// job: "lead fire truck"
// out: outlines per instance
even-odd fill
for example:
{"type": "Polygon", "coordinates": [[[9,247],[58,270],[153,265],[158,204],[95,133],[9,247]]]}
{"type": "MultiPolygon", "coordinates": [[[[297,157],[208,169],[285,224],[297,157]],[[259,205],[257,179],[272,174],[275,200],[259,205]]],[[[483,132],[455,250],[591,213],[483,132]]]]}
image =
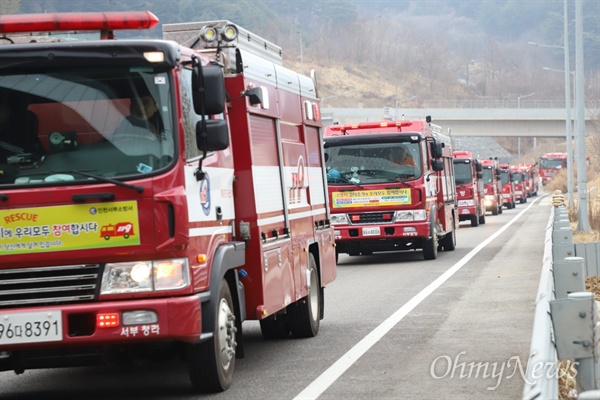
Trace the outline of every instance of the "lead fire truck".
{"type": "Polygon", "coordinates": [[[502,189],[502,184],[500,180],[500,172],[498,168],[498,161],[495,159],[485,159],[480,161],[482,165],[482,171],[485,196],[485,201],[486,211],[490,211],[494,215],[502,214],[503,210],[502,189]]]}
{"type": "Polygon", "coordinates": [[[424,259],[436,259],[439,247],[447,251],[455,250],[456,243],[456,229],[458,225],[457,204],[450,136],[443,134],[439,126],[432,124],[428,116],[425,121],[414,120],[370,122],[344,125],[333,125],[326,128],[324,142],[327,164],[327,175],[331,220],[335,230],[337,254],[368,255],[378,251],[392,251],[422,248],[424,259]]]}
{"type": "Polygon", "coordinates": [[[540,157],[538,172],[540,177],[542,181],[542,185],[546,185],[561,169],[567,169],[567,153],[553,152],[555,153],[547,153],[540,157]]]}
{"type": "Polygon", "coordinates": [[[33,369],[150,359],[152,354],[182,354],[192,386],[199,391],[223,391],[231,385],[236,358],[243,356],[242,321],[258,319],[265,338],[308,337],[317,335],[324,310],[324,287],[335,279],[335,242],[328,211],[319,104],[314,79],[284,68],[279,47],[227,21],[163,25],[164,40],[113,40],[115,30],[153,28],[159,21],[151,12],[15,15],[0,16],[0,33],[8,36],[7,44],[0,47],[0,110],[9,107],[18,115],[10,123],[11,134],[0,138],[0,371],[33,369]],[[80,41],[59,38],[73,31],[100,31],[100,40],[80,41]],[[36,32],[35,42],[17,37],[23,31],[36,32]],[[139,108],[147,110],[131,119],[128,114],[139,108]]]}
{"type": "Polygon", "coordinates": [[[485,196],[482,178],[482,165],[474,156],[470,151],[453,151],[455,179],[458,203],[458,209],[459,221],[469,221],[474,228],[480,224],[485,224],[485,217],[486,209],[484,201],[485,196]]]}

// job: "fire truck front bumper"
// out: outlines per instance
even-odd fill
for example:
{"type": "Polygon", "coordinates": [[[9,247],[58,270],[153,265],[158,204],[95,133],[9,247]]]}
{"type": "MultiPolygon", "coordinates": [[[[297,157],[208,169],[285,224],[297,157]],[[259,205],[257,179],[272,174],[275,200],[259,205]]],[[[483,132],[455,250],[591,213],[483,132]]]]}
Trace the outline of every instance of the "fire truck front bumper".
{"type": "Polygon", "coordinates": [[[97,346],[126,345],[135,343],[175,341],[192,343],[200,340],[201,330],[201,302],[198,295],[180,297],[118,301],[107,301],[94,303],[0,310],[0,361],[4,352],[45,348],[70,348],[78,346],[97,346]]]}
{"type": "Polygon", "coordinates": [[[430,227],[427,221],[414,222],[407,223],[375,224],[334,226],[336,244],[336,248],[339,253],[347,253],[351,255],[366,254],[370,254],[377,251],[395,251],[422,248],[422,240],[428,238],[430,234],[430,227]]]}
{"type": "Polygon", "coordinates": [[[464,200],[458,200],[458,209],[459,221],[463,221],[470,220],[472,217],[477,215],[477,209],[475,205],[475,200],[471,199],[464,200]]]}

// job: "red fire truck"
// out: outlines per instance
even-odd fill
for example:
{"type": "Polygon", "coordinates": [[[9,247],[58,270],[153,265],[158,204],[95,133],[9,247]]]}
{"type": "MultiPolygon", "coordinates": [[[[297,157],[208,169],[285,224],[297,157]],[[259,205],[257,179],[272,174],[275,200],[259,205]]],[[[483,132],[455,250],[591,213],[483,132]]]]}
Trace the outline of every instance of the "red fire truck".
{"type": "Polygon", "coordinates": [[[567,169],[567,153],[553,152],[555,153],[547,153],[540,157],[539,167],[538,169],[539,175],[542,181],[542,185],[546,185],[561,169],[567,169]]]}
{"type": "Polygon", "coordinates": [[[319,105],[314,79],[283,68],[279,47],[227,21],[217,21],[163,25],[164,40],[114,40],[114,30],[153,28],[159,21],[151,12],[68,13],[0,16],[0,34],[43,32],[100,31],[100,41],[52,41],[56,34],[30,44],[31,36],[0,47],[0,99],[11,99],[0,107],[11,107],[21,118],[13,120],[15,137],[1,136],[3,142],[13,141],[11,154],[0,159],[0,371],[91,364],[139,357],[145,361],[155,351],[184,357],[192,386],[199,391],[224,391],[232,382],[236,358],[243,356],[242,321],[259,320],[264,337],[309,337],[317,335],[324,308],[324,287],[336,278],[334,233],[329,221],[319,105]],[[106,241],[100,234],[101,228],[125,221],[131,224],[128,238],[112,236],[106,241]]]}
{"type": "Polygon", "coordinates": [[[537,196],[538,188],[539,187],[538,178],[536,171],[536,164],[525,163],[523,164],[519,164],[519,168],[523,171],[525,180],[525,186],[527,194],[527,197],[537,196]]]}
{"type": "Polygon", "coordinates": [[[465,151],[453,151],[454,163],[454,168],[456,188],[458,203],[458,209],[459,221],[471,221],[471,226],[475,227],[481,224],[485,224],[485,218],[486,208],[484,202],[484,191],[482,177],[482,167],[480,162],[475,158],[471,152],[465,151]]]}
{"type": "Polygon", "coordinates": [[[498,168],[498,161],[495,159],[485,159],[480,161],[482,165],[482,171],[485,194],[485,201],[486,211],[490,211],[493,215],[497,215],[503,213],[502,186],[500,179],[500,172],[498,168]]]}
{"type": "Polygon", "coordinates": [[[526,188],[525,175],[519,166],[515,165],[510,165],[511,176],[511,180],[513,184],[514,188],[515,201],[517,201],[522,204],[527,202],[527,193],[526,188]]]}
{"type": "Polygon", "coordinates": [[[502,197],[503,205],[508,209],[514,208],[516,204],[515,199],[514,188],[514,184],[511,179],[510,165],[506,163],[498,164],[499,175],[502,187],[502,197]]]}
{"type": "Polygon", "coordinates": [[[440,127],[431,123],[431,118],[427,117],[425,121],[396,121],[366,122],[349,125],[333,125],[326,128],[324,140],[331,219],[335,232],[337,253],[347,253],[351,255],[368,255],[378,251],[390,251],[414,249],[422,249],[424,259],[436,259],[439,247],[448,251],[455,250],[458,219],[450,137],[443,134],[440,127]]]}

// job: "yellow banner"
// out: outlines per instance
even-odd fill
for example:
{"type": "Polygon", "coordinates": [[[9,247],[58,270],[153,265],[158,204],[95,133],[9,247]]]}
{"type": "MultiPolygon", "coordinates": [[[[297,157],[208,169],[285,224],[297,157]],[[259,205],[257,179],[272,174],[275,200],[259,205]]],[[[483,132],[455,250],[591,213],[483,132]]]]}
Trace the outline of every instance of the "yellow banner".
{"type": "Polygon", "coordinates": [[[332,198],[333,208],[371,207],[376,207],[400,205],[407,205],[411,204],[411,192],[410,188],[402,188],[400,189],[393,189],[371,190],[356,191],[334,192],[332,194],[332,198]]]}
{"type": "Polygon", "coordinates": [[[123,201],[121,202],[42,207],[0,210],[0,256],[27,253],[60,251],[138,245],[140,244],[137,201],[123,201]]]}

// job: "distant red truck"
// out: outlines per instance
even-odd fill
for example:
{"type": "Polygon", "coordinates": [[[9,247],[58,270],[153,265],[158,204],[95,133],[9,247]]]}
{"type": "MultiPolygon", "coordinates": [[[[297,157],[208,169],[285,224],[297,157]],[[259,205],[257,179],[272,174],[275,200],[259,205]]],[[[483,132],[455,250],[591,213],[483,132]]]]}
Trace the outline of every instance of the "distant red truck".
{"type": "Polygon", "coordinates": [[[455,179],[458,203],[458,209],[459,221],[471,221],[471,226],[475,227],[485,223],[485,218],[486,208],[484,202],[485,197],[482,178],[482,167],[480,162],[475,158],[471,152],[465,151],[453,151],[455,179]]]}
{"type": "Polygon", "coordinates": [[[503,210],[502,189],[502,185],[500,179],[500,172],[498,168],[498,161],[495,159],[487,159],[485,160],[481,160],[482,168],[483,181],[485,193],[485,201],[486,211],[490,211],[494,215],[501,214],[503,210]]]}
{"type": "Polygon", "coordinates": [[[503,204],[507,209],[511,209],[516,206],[514,188],[514,184],[511,179],[510,164],[504,163],[499,165],[500,179],[502,186],[502,198],[503,204]]]}

